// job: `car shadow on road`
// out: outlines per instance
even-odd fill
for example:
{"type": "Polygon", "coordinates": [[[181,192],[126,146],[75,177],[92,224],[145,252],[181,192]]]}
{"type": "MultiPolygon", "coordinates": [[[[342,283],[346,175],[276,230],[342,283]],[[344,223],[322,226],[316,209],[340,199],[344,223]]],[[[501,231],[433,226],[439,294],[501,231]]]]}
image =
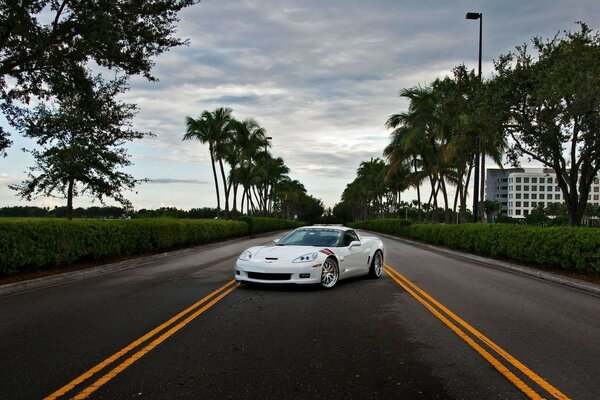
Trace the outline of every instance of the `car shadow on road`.
{"type": "Polygon", "coordinates": [[[327,289],[318,284],[298,284],[270,283],[268,284],[264,283],[244,282],[238,290],[258,290],[268,292],[320,292],[340,289],[344,287],[351,286],[367,282],[372,282],[373,280],[365,276],[360,276],[358,277],[351,277],[337,283],[335,287],[331,289],[327,289]]]}

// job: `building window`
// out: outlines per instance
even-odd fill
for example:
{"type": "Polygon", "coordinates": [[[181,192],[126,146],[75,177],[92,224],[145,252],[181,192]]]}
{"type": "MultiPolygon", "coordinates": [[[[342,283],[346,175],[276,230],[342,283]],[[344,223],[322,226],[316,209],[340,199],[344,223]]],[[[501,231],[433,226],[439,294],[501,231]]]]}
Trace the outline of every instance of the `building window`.
{"type": "Polygon", "coordinates": [[[529,202],[524,202],[523,206],[524,204],[524,207],[529,207],[529,202]]]}
{"type": "Polygon", "coordinates": [[[539,179],[539,183],[545,183],[545,177],[544,179],[543,177],[539,179]]]}
{"type": "Polygon", "coordinates": [[[555,200],[560,200],[561,196],[560,194],[555,194],[555,200]]]}
{"type": "Polygon", "coordinates": [[[516,183],[521,183],[521,177],[516,177],[516,183]]]}
{"type": "Polygon", "coordinates": [[[520,209],[516,209],[515,212],[516,215],[521,215],[521,210],[520,209]]]}
{"type": "Polygon", "coordinates": [[[522,189],[521,185],[516,185],[516,189],[517,191],[521,191],[522,190],[521,187],[522,189]]]}
{"type": "Polygon", "coordinates": [[[555,186],[555,191],[559,192],[560,191],[560,187],[558,186],[559,185],[555,186]]]}
{"type": "Polygon", "coordinates": [[[537,203],[535,202],[531,202],[531,207],[534,208],[536,207],[537,203]]]}
{"type": "Polygon", "coordinates": [[[524,214],[525,216],[529,215],[529,211],[528,210],[524,210],[524,214]]]}
{"type": "Polygon", "coordinates": [[[529,194],[528,193],[524,193],[523,196],[524,199],[529,199],[529,194]]]}
{"type": "Polygon", "coordinates": [[[524,182],[525,183],[529,183],[529,177],[524,177],[523,183],[524,182]]]}
{"type": "Polygon", "coordinates": [[[594,188],[594,192],[597,193],[599,192],[600,188],[600,187],[596,186],[594,188]]]}
{"type": "Polygon", "coordinates": [[[536,177],[532,177],[531,179],[531,183],[537,183],[537,178],[536,177]]]}
{"type": "Polygon", "coordinates": [[[536,185],[532,185],[531,187],[531,191],[537,191],[537,186],[536,185]]]}
{"type": "Polygon", "coordinates": [[[547,186],[546,189],[549,193],[550,192],[552,191],[552,186],[547,186]]]}
{"type": "Polygon", "coordinates": [[[531,195],[531,199],[537,199],[537,194],[533,193],[531,195]]]}
{"type": "Polygon", "coordinates": [[[547,179],[547,183],[549,183],[549,184],[553,183],[553,179],[552,177],[548,177],[547,179]]]}
{"type": "Polygon", "coordinates": [[[518,201],[515,203],[516,207],[521,207],[521,203],[522,202],[518,201]]]}
{"type": "Polygon", "coordinates": [[[597,201],[599,200],[599,195],[598,194],[594,194],[594,200],[597,201]]]}
{"type": "Polygon", "coordinates": [[[545,191],[545,186],[541,186],[540,184],[539,189],[539,191],[545,191]]]}
{"type": "Polygon", "coordinates": [[[539,193],[539,199],[545,199],[545,194],[541,193],[540,195],[539,193]]]}
{"type": "Polygon", "coordinates": [[[529,191],[529,185],[524,185],[524,191],[529,191]]]}
{"type": "Polygon", "coordinates": [[[515,196],[516,199],[521,199],[521,193],[516,193],[515,196]]]}

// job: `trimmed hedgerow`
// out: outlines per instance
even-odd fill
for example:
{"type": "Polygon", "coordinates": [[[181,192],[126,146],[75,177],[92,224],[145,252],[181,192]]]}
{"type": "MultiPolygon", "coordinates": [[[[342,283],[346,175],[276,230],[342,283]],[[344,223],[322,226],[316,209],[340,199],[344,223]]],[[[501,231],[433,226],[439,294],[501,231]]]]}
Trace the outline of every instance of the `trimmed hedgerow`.
{"type": "Polygon", "coordinates": [[[249,225],[242,221],[162,219],[116,220],[86,220],[22,219],[0,219],[0,276],[12,275],[18,272],[46,269],[57,266],[67,265],[77,261],[91,261],[123,256],[140,254],[171,249],[188,245],[202,244],[212,240],[237,237],[249,234],[249,225]]]}
{"type": "Polygon", "coordinates": [[[467,224],[455,225],[433,224],[412,224],[406,220],[388,219],[350,224],[356,228],[391,234],[481,255],[539,266],[586,272],[600,273],[600,229],[580,227],[540,227],[506,224],[467,224]]]}
{"type": "Polygon", "coordinates": [[[290,229],[294,229],[298,227],[305,225],[301,222],[279,219],[275,218],[261,217],[241,217],[237,220],[243,221],[248,224],[249,230],[249,234],[251,235],[278,230],[290,229]]]}

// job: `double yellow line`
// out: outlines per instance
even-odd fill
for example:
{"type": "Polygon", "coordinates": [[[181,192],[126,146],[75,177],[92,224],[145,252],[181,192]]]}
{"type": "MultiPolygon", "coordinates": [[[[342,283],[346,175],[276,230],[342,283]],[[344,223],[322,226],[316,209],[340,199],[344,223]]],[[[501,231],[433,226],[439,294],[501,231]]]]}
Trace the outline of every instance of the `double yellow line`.
{"type": "Polygon", "coordinates": [[[144,346],[125,360],[79,392],[73,399],[85,399],[109,381],[122,372],[131,365],[159,345],[237,288],[239,284],[232,280],[226,284],[205,297],[146,334],[136,340],[56,391],[43,399],[47,400],[56,399],[67,394],[79,385],[118,360],[147,342],[150,342],[144,346]]]}
{"type": "Polygon", "coordinates": [[[494,356],[492,352],[499,356],[556,399],[569,400],[568,397],[516,359],[498,345],[484,335],[424,291],[386,263],[383,269],[393,280],[439,319],[458,336],[483,357],[497,370],[527,396],[531,399],[545,399],[514,373],[504,364],[494,356]],[[483,345],[487,346],[488,350],[483,345]]]}

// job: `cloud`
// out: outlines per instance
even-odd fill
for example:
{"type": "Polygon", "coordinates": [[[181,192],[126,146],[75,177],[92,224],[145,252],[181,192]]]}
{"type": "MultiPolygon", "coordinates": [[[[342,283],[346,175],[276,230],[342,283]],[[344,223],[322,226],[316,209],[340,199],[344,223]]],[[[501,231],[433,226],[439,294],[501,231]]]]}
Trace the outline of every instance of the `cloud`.
{"type": "Polygon", "coordinates": [[[172,184],[176,183],[181,184],[199,184],[204,185],[210,183],[207,181],[203,181],[195,179],[181,179],[161,178],[148,178],[148,180],[141,183],[152,184],[172,184]]]}
{"type": "MultiPolygon", "coordinates": [[[[477,66],[478,42],[478,23],[464,19],[466,11],[483,12],[483,74],[488,77],[493,71],[493,60],[536,35],[551,37],[563,29],[577,29],[574,21],[583,20],[600,29],[600,11],[596,0],[520,1],[485,2],[424,0],[419,2],[388,0],[331,0],[326,2],[314,0],[204,0],[182,12],[178,29],[180,37],[189,38],[190,45],[171,50],[157,58],[153,73],[160,81],[152,84],[139,76],[131,80],[131,90],[123,98],[140,106],[134,127],[157,135],[131,147],[137,176],[160,176],[163,170],[183,181],[205,182],[212,177],[207,146],[194,141],[182,142],[186,116],[197,117],[202,111],[224,106],[232,107],[236,118],[254,117],[272,137],[272,153],[284,159],[294,177],[301,180],[311,194],[321,198],[330,206],[337,202],[345,185],[351,181],[361,161],[380,156],[390,137],[384,125],[390,114],[406,110],[408,103],[397,96],[401,89],[430,83],[436,78],[450,74],[453,67],[463,63],[474,70],[477,66]]],[[[0,171],[14,176],[26,169],[26,165],[0,160],[0,171]]],[[[214,189],[208,187],[192,201],[213,205],[214,189]]],[[[171,185],[172,191],[181,190],[178,201],[185,201],[185,182],[181,186],[171,185]]],[[[153,200],[140,197],[135,202],[150,204],[153,200]]]]}

